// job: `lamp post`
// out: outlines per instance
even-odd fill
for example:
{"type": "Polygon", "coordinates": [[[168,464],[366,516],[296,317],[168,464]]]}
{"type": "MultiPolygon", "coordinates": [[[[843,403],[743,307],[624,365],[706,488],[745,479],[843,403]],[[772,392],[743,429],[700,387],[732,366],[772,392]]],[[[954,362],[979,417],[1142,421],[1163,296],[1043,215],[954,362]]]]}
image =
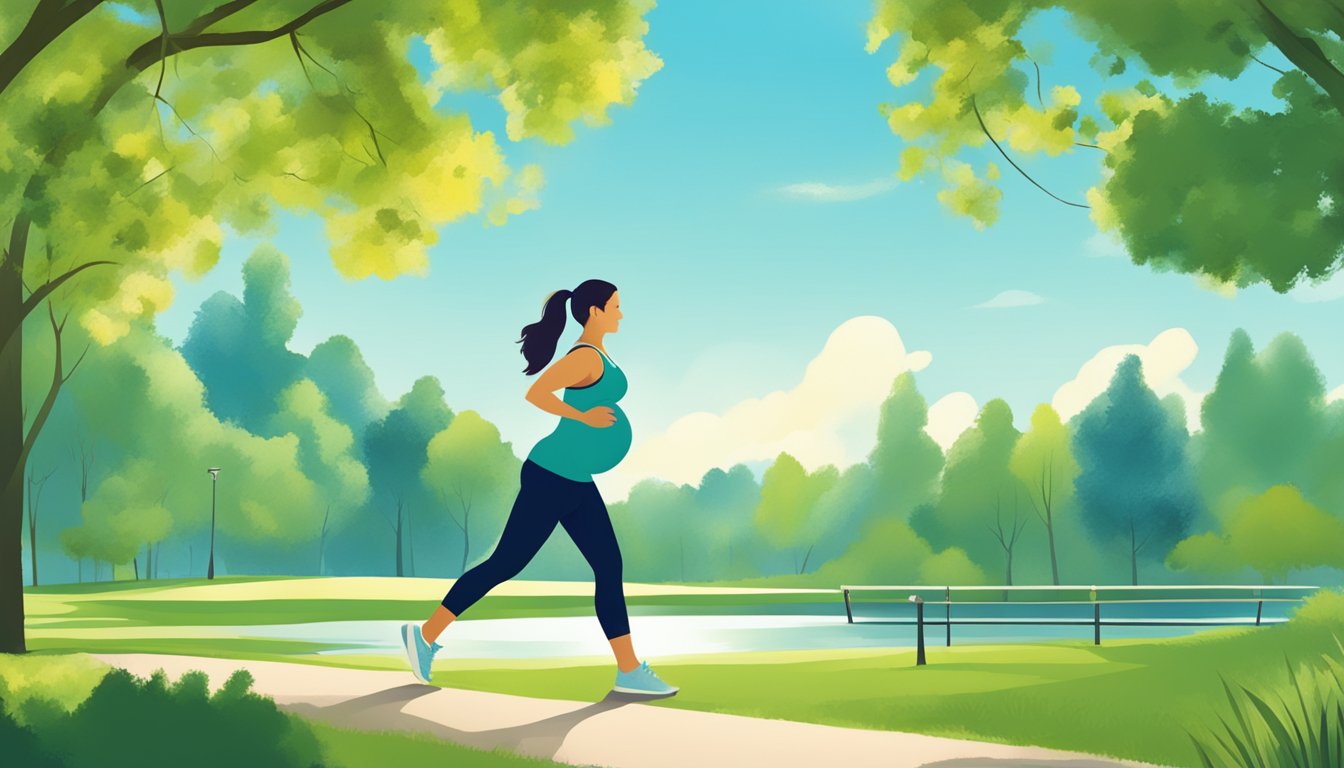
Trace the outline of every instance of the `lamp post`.
{"type": "Polygon", "coordinates": [[[911,595],[908,600],[916,605],[917,617],[917,666],[926,665],[925,647],[924,638],[924,620],[923,616],[924,602],[918,595],[911,595]]]}
{"type": "Polygon", "coordinates": [[[215,501],[216,497],[215,491],[217,478],[220,468],[216,467],[212,467],[207,470],[212,478],[212,505],[211,528],[211,538],[209,559],[207,575],[207,580],[213,580],[214,576],[214,553],[216,509],[215,501]]]}

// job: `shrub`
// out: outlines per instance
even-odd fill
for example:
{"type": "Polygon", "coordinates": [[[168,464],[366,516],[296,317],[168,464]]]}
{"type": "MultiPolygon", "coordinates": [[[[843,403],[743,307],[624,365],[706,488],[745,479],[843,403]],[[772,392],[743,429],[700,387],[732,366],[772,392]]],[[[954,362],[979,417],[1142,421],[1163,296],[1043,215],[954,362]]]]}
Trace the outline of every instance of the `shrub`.
{"type": "Polygon", "coordinates": [[[59,768],[63,764],[44,751],[38,737],[28,728],[24,728],[5,712],[4,700],[0,700],[0,755],[4,756],[5,764],[27,768],[59,768]]]}
{"type": "Polygon", "coordinates": [[[277,709],[273,701],[250,691],[252,677],[244,670],[236,671],[212,697],[209,693],[207,676],[199,671],[188,672],[170,686],[162,669],[144,681],[119,668],[110,671],[83,702],[70,712],[48,702],[29,701],[23,713],[44,748],[72,768],[138,768],[161,765],[190,765],[194,768],[221,768],[243,765],[258,768],[290,768],[320,765],[320,745],[305,723],[277,709]]]}
{"type": "MultiPolygon", "coordinates": [[[[1236,691],[1224,678],[1223,684],[1235,721],[1219,716],[1220,729],[1211,728],[1199,736],[1190,733],[1203,768],[1237,766],[1243,768],[1272,768],[1292,766],[1296,768],[1336,768],[1344,764],[1344,663],[1328,654],[1321,654],[1324,665],[1305,667],[1300,673],[1285,656],[1289,681],[1272,689],[1256,692],[1238,684],[1236,691]]],[[[1335,635],[1335,642],[1344,659],[1344,646],[1335,635]]]]}

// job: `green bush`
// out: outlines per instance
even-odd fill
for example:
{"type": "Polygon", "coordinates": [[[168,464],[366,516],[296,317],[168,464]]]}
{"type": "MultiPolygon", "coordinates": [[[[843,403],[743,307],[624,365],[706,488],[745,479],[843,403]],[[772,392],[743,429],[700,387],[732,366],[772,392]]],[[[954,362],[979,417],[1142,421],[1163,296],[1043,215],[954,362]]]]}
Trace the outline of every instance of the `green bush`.
{"type": "Polygon", "coordinates": [[[1344,765],[1344,662],[1344,647],[1336,635],[1335,642],[1341,653],[1340,659],[1322,653],[1322,665],[1297,668],[1285,657],[1288,673],[1288,682],[1255,692],[1239,684],[1235,689],[1224,678],[1223,686],[1232,710],[1233,720],[1219,716],[1219,728],[1210,728],[1200,735],[1190,734],[1204,768],[1222,768],[1232,766],[1240,768],[1337,768],[1344,765]]]}
{"type": "Polygon", "coordinates": [[[62,764],[44,751],[37,737],[31,729],[23,727],[6,713],[3,700],[0,700],[0,755],[4,756],[6,765],[24,766],[24,768],[59,768],[62,764]]]}
{"type": "Polygon", "coordinates": [[[251,691],[252,677],[244,670],[236,671],[212,697],[205,674],[191,670],[170,686],[162,670],[144,681],[119,668],[109,672],[82,703],[71,712],[49,700],[33,699],[22,705],[22,718],[32,731],[14,724],[8,731],[0,721],[0,737],[22,746],[29,733],[36,737],[37,746],[27,743],[33,754],[46,753],[56,759],[47,764],[79,768],[141,768],[162,765],[190,765],[194,768],[222,768],[243,765],[258,768],[304,768],[321,764],[321,752],[316,738],[304,722],[277,709],[273,701],[251,691]]]}

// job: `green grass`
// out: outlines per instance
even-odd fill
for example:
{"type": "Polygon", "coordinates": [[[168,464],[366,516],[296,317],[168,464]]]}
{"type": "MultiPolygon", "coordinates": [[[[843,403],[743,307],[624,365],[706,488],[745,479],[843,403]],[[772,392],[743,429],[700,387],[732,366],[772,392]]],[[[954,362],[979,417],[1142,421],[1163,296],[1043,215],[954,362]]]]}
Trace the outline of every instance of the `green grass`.
{"type": "MultiPolygon", "coordinates": [[[[31,628],[48,629],[116,627],[199,627],[205,625],[299,624],[317,621],[410,620],[429,616],[436,604],[429,600],[119,600],[114,596],[103,599],[82,592],[78,600],[59,601],[59,593],[46,593],[35,616],[43,620],[31,628]]],[[[844,601],[814,594],[656,594],[625,599],[632,617],[686,613],[692,608],[703,615],[739,615],[776,612],[781,605],[808,605],[817,611],[844,617],[844,601]]],[[[547,616],[589,616],[593,611],[593,596],[494,596],[490,593],[461,616],[465,619],[518,619],[547,616]]]]}
{"type": "MultiPolygon", "coordinates": [[[[1307,601],[1287,625],[1216,629],[1181,638],[1156,640],[1108,640],[1099,648],[1087,640],[1005,645],[929,646],[927,667],[915,667],[913,650],[870,650],[734,653],[649,659],[666,680],[681,687],[679,695],[650,705],[879,729],[889,729],[1095,753],[1178,766],[1201,765],[1186,731],[1217,725],[1217,709],[1226,703],[1219,675],[1250,687],[1281,684],[1285,653],[1296,662],[1316,659],[1333,644],[1332,632],[1344,636],[1344,594],[1330,590],[1307,601]]],[[[67,603],[48,593],[43,619],[89,618],[115,625],[249,624],[344,619],[399,618],[425,613],[426,605],[418,601],[335,600],[261,600],[247,603],[104,599],[87,594],[67,603]]],[[[462,660],[440,657],[433,680],[441,685],[530,696],[597,701],[609,691],[615,671],[612,660],[462,660]]],[[[359,668],[404,670],[404,662],[392,656],[310,654],[326,647],[281,640],[186,638],[89,640],[53,637],[31,642],[36,649],[61,650],[139,651],[287,661],[359,668]]],[[[631,614],[753,610],[766,603],[826,603],[826,595],[653,596],[630,599],[631,614]]],[[[591,615],[591,597],[486,596],[464,620],[504,616],[591,615]]],[[[843,603],[836,597],[836,612],[843,616],[843,603]]],[[[41,623],[45,631],[65,624],[41,623]]]]}

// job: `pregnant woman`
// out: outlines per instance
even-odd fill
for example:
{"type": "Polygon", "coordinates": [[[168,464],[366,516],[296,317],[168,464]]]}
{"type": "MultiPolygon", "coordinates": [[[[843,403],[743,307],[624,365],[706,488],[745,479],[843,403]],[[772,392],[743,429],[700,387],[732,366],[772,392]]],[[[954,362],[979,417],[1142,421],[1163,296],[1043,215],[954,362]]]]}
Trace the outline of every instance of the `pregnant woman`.
{"type": "Polygon", "coordinates": [[[441,646],[435,642],[448,625],[496,585],[517,575],[550,536],[557,524],[563,526],[594,571],[596,613],[619,666],[613,690],[645,694],[673,694],[679,689],[663,682],[645,661],[641,663],[634,654],[623,591],[621,554],[608,513],[592,475],[610,470],[625,456],[631,444],[631,428],[617,402],[628,390],[625,374],[605,353],[603,336],[617,331],[622,314],[615,285],[594,279],[582,282],[574,291],[559,290],[546,299],[541,320],[522,328],[521,351],[528,363],[523,372],[533,375],[550,363],[565,325],[565,303],[583,330],[575,345],[537,378],[525,398],[546,412],[562,417],[556,429],[536,444],[521,467],[521,487],[495,549],[489,557],[460,576],[424,625],[409,623],[402,626],[402,641],[414,675],[428,684],[432,659],[441,646]],[[553,393],[564,387],[563,401],[553,393]]]}

